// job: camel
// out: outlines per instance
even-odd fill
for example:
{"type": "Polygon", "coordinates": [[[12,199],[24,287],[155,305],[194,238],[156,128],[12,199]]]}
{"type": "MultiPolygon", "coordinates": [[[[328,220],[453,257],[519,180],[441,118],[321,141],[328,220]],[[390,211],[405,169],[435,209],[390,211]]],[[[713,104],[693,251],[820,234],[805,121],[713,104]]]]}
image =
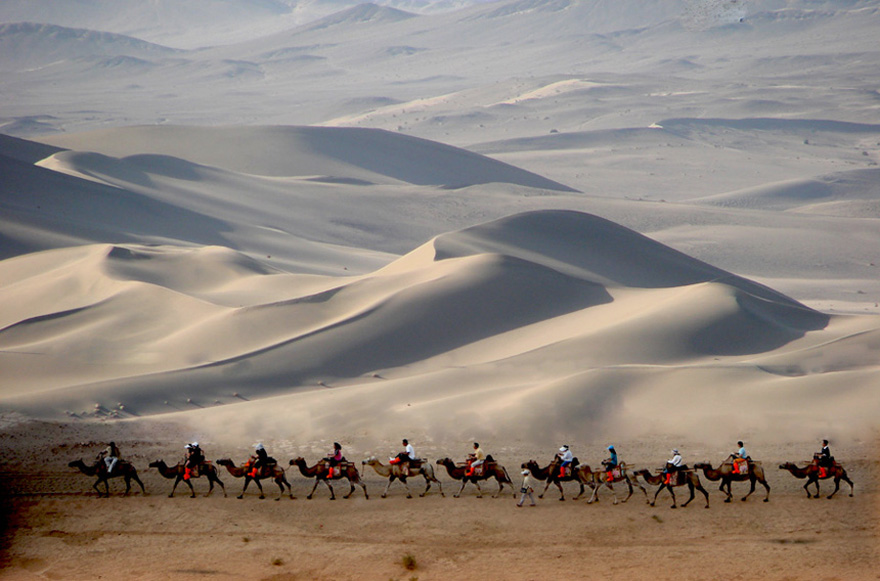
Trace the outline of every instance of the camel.
{"type": "Polygon", "coordinates": [[[389,487],[397,478],[405,487],[407,491],[407,498],[413,498],[407,482],[407,478],[421,475],[425,478],[426,484],[426,490],[418,495],[423,498],[430,489],[432,482],[436,482],[439,488],[441,496],[445,496],[442,490],[442,484],[435,476],[433,466],[426,460],[422,460],[421,464],[417,467],[404,470],[404,464],[397,464],[383,465],[376,457],[371,457],[362,461],[362,465],[370,465],[381,476],[388,478],[388,482],[381,496],[382,498],[386,498],[389,487]]]}
{"type": "Polygon", "coordinates": [[[292,492],[291,486],[286,478],[284,469],[276,464],[261,467],[259,471],[255,476],[251,476],[251,461],[239,467],[230,459],[223,458],[216,461],[218,465],[224,466],[231,475],[236,478],[245,477],[245,482],[241,493],[237,498],[242,499],[249,484],[253,479],[260,491],[259,499],[264,499],[263,489],[259,480],[272,478],[279,487],[280,491],[279,497],[274,500],[280,500],[284,493],[284,486],[286,486],[291,499],[295,498],[292,492]]]}
{"type": "Polygon", "coordinates": [[[684,478],[677,478],[676,481],[669,485],[664,482],[664,475],[661,474],[653,475],[646,469],[642,469],[634,472],[634,476],[640,476],[644,479],[646,483],[653,486],[660,485],[655,494],[654,498],[649,504],[654,507],[656,499],[660,492],[665,488],[669,489],[673,502],[672,509],[677,508],[673,488],[678,486],[687,485],[690,492],[690,498],[681,507],[686,507],[695,497],[695,488],[705,495],[706,500],[706,504],[705,508],[709,509],[709,498],[708,493],[703,487],[697,474],[691,470],[679,470],[684,476],[684,478]]]}
{"type": "Polygon", "coordinates": [[[307,496],[307,499],[312,499],[314,493],[320,482],[324,482],[330,491],[331,495],[330,500],[336,500],[335,493],[329,480],[338,480],[344,478],[348,480],[350,485],[350,492],[342,497],[347,499],[355,492],[355,483],[362,487],[366,499],[369,498],[365,484],[361,481],[359,473],[353,463],[343,461],[337,467],[341,469],[338,472],[334,470],[333,475],[329,474],[329,463],[323,459],[317,462],[314,466],[308,467],[305,459],[300,457],[290,460],[289,464],[297,466],[304,477],[309,478],[316,478],[315,484],[311,491],[307,496]]]}
{"type": "Polygon", "coordinates": [[[97,476],[97,481],[93,484],[93,488],[97,491],[99,498],[103,496],[110,497],[109,490],[108,480],[112,478],[123,477],[126,485],[125,495],[127,496],[130,492],[132,479],[141,487],[143,494],[146,494],[143,484],[139,478],[136,470],[131,463],[123,460],[119,460],[116,465],[113,473],[108,475],[106,465],[100,457],[93,466],[88,466],[80,459],[69,463],[68,466],[72,468],[77,468],[84,474],[88,476],[97,476]],[[102,493],[98,487],[103,482],[106,490],[102,493]]]}
{"type": "MultiPolygon", "coordinates": [[[[169,498],[173,497],[175,491],[178,484],[182,481],[191,489],[191,499],[196,497],[194,489],[189,479],[184,480],[185,468],[184,463],[180,463],[173,466],[169,466],[162,460],[150,462],[149,467],[156,468],[161,475],[168,479],[175,479],[169,498]]],[[[209,490],[205,496],[209,496],[213,491],[214,485],[214,481],[221,486],[225,498],[227,496],[223,482],[219,479],[217,470],[215,466],[209,462],[204,462],[198,466],[198,471],[191,475],[191,478],[197,478],[203,475],[207,477],[209,482],[209,490]]]]}
{"type": "Polygon", "coordinates": [[[546,481],[545,489],[537,496],[542,499],[551,484],[555,484],[560,492],[560,501],[565,501],[564,492],[561,482],[575,481],[580,485],[580,490],[574,500],[578,500],[585,491],[585,484],[594,485],[582,478],[582,474],[581,467],[578,463],[577,459],[573,459],[571,471],[564,477],[559,478],[560,468],[560,460],[556,457],[547,467],[541,468],[536,461],[531,459],[527,462],[522,464],[521,467],[530,471],[535,478],[541,481],[546,481]]]}
{"type": "Polygon", "coordinates": [[[449,458],[439,459],[436,463],[445,467],[450,477],[456,480],[462,480],[462,485],[458,493],[454,494],[454,498],[458,498],[468,482],[473,482],[476,486],[478,490],[478,494],[477,498],[482,498],[482,491],[479,484],[479,480],[487,480],[494,477],[499,484],[499,492],[492,497],[495,498],[502,493],[504,484],[508,484],[515,498],[515,491],[511,480],[505,468],[493,460],[491,456],[487,456],[480,472],[471,476],[466,476],[467,470],[467,465],[458,465],[449,458]]]}
{"type": "Polygon", "coordinates": [[[769,502],[770,487],[766,480],[762,464],[748,459],[748,470],[747,474],[734,473],[733,455],[720,465],[718,469],[713,469],[710,463],[694,463],[694,469],[703,471],[704,476],[712,482],[721,480],[719,490],[727,496],[724,502],[728,503],[732,500],[731,483],[736,482],[749,481],[751,486],[748,494],[740,500],[745,501],[755,491],[757,482],[761,483],[767,491],[763,502],[769,502]]]}
{"type": "Polygon", "coordinates": [[[645,495],[646,503],[649,503],[647,491],[638,481],[635,477],[630,477],[627,472],[626,464],[621,462],[612,474],[611,479],[608,479],[608,470],[591,471],[589,466],[578,467],[582,473],[582,477],[591,487],[593,491],[591,496],[587,501],[588,505],[598,500],[598,494],[599,490],[603,484],[612,492],[614,505],[618,504],[617,495],[613,488],[613,483],[620,482],[625,482],[628,488],[628,495],[620,502],[626,503],[633,494],[633,485],[639,488],[645,495]]]}
{"type": "Polygon", "coordinates": [[[850,497],[854,496],[854,484],[848,477],[844,468],[835,462],[825,470],[825,476],[821,475],[820,466],[815,461],[803,468],[798,467],[793,463],[787,462],[779,466],[780,469],[787,470],[795,477],[800,479],[807,478],[807,482],[803,487],[807,494],[808,498],[812,498],[811,494],[808,488],[811,484],[815,483],[816,489],[815,498],[818,498],[820,494],[819,485],[819,480],[834,478],[835,486],[835,490],[826,498],[830,499],[838,492],[841,479],[849,484],[851,488],[850,497]]]}

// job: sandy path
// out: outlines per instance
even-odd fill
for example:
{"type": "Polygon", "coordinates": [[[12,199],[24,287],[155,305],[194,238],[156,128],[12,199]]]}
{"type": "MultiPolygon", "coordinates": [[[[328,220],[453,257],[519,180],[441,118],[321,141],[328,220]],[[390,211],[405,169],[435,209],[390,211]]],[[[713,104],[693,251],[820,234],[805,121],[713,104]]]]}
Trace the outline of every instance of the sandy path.
{"type": "MultiPolygon", "coordinates": [[[[878,579],[880,548],[880,490],[872,482],[880,473],[874,443],[853,448],[847,466],[857,489],[850,499],[846,485],[834,500],[807,500],[798,481],[774,468],[779,460],[767,461],[772,490],[770,503],[760,502],[760,491],[747,502],[724,503],[716,485],[708,483],[712,508],[705,510],[700,496],[685,509],[669,510],[670,499],[664,492],[654,509],[646,505],[639,491],[628,504],[613,506],[607,493],[598,504],[558,500],[552,489],[536,508],[516,508],[512,497],[478,499],[470,486],[458,500],[451,497],[458,487],[442,472],[445,499],[433,490],[428,497],[408,500],[402,487],[394,485],[387,499],[378,498],[385,482],[371,472],[366,476],[371,499],[365,500],[359,487],[351,499],[331,501],[323,486],[312,501],[304,499],[311,485],[297,473],[289,473],[297,499],[259,500],[255,493],[237,501],[242,482],[224,473],[228,499],[218,492],[205,499],[206,481],[195,482],[199,497],[191,500],[183,487],[169,500],[170,481],[164,480],[140,458],[160,445],[144,442],[136,460],[149,494],[121,498],[122,484],[114,481],[112,498],[99,500],[88,492],[92,480],[67,469],[64,460],[96,443],[51,447],[52,468],[41,471],[39,480],[22,480],[22,469],[30,457],[19,445],[45,444],[33,432],[23,430],[0,437],[14,455],[2,463],[4,511],[9,515],[0,572],[1,579],[87,579],[110,578],[159,579],[469,579],[477,575],[501,579],[559,579],[590,569],[601,578],[708,579],[814,579],[878,579]],[[402,565],[405,555],[415,558],[414,571],[402,565]]],[[[65,431],[42,430],[48,441],[65,431]]],[[[741,496],[748,488],[741,483],[733,488],[741,496]]],[[[266,487],[269,498],[277,497],[277,488],[266,487]]],[[[569,484],[566,495],[573,496],[577,489],[569,484]]],[[[516,460],[504,459],[510,470],[516,460]]]]}

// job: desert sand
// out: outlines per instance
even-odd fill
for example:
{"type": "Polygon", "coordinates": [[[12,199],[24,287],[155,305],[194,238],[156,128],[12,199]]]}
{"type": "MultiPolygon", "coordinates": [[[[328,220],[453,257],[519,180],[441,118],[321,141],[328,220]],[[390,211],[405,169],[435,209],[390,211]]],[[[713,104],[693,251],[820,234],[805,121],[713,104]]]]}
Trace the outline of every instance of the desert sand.
{"type": "MultiPolygon", "coordinates": [[[[405,2],[372,3],[254,0],[174,2],[9,0],[0,4],[0,395],[4,529],[0,577],[82,579],[102,577],[308,579],[548,579],[588,570],[601,578],[877,578],[880,325],[880,127],[877,118],[879,4],[875,1],[772,0],[405,2]],[[241,463],[260,441],[284,464],[299,455],[314,463],[339,440],[351,461],[393,455],[407,436],[428,459],[463,458],[477,439],[507,467],[518,489],[519,464],[532,457],[546,463],[563,442],[594,467],[614,442],[634,468],[659,469],[675,447],[691,462],[721,462],[741,438],[768,469],[772,500],[724,503],[716,484],[708,483],[711,507],[668,511],[668,496],[650,508],[639,491],[627,504],[558,502],[552,489],[536,508],[516,509],[511,498],[449,498],[456,485],[440,471],[447,497],[406,498],[401,486],[381,500],[382,479],[367,469],[369,498],[304,500],[309,483],[291,473],[297,500],[213,498],[164,498],[170,486],[148,463],[180,460],[185,442],[205,443],[211,461],[228,456],[241,463]],[[90,461],[113,438],[143,476],[148,493],[121,498],[121,482],[102,500],[69,461],[90,461]],[[856,483],[829,500],[808,500],[800,482],[777,467],[784,461],[807,463],[825,437],[856,483]]],[[[225,475],[227,492],[234,497],[242,483],[225,475]]]]}

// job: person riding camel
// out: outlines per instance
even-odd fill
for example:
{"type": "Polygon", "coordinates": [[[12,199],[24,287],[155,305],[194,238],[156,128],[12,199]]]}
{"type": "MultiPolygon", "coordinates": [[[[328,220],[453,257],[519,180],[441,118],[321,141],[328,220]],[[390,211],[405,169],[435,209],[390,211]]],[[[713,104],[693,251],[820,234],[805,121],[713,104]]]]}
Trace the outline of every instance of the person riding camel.
{"type": "Polygon", "coordinates": [[[749,457],[742,441],[738,441],[737,444],[740,448],[731,455],[734,457],[733,464],[733,473],[736,474],[744,473],[747,469],[747,464],[749,457]]]}
{"type": "Polygon", "coordinates": [[[831,453],[828,440],[823,438],[822,443],[822,447],[820,451],[814,454],[814,462],[816,462],[820,468],[821,473],[826,473],[828,468],[832,467],[834,463],[834,459],[831,453]]]}
{"type": "Polygon", "coordinates": [[[112,440],[107,447],[99,455],[103,460],[105,464],[108,476],[111,475],[119,460],[120,454],[118,447],[116,445],[112,440]]]}
{"type": "Polygon", "coordinates": [[[607,479],[612,482],[613,478],[613,471],[619,464],[618,455],[613,445],[609,445],[607,448],[610,457],[602,461],[602,463],[605,468],[607,475],[607,479]]]}
{"type": "Polygon", "coordinates": [[[562,446],[557,454],[561,461],[559,476],[559,478],[564,478],[573,461],[573,454],[570,449],[568,444],[562,446]]]}
{"type": "Polygon", "coordinates": [[[403,462],[406,463],[416,459],[414,449],[407,439],[403,439],[402,443],[405,448],[402,452],[398,453],[395,457],[390,458],[390,463],[395,464],[403,462]]]}
{"type": "Polygon", "coordinates": [[[478,442],[473,443],[474,452],[468,455],[467,463],[468,467],[466,474],[469,477],[473,476],[477,468],[483,465],[486,457],[478,442]]]}
{"type": "Polygon", "coordinates": [[[198,442],[193,442],[185,446],[186,451],[186,455],[184,467],[184,480],[188,480],[193,477],[193,474],[205,460],[205,456],[200,447],[198,442]]]}
{"type": "Polygon", "coordinates": [[[335,468],[344,460],[341,444],[334,442],[333,447],[333,452],[329,453],[326,457],[328,465],[328,472],[332,473],[335,468]]]}
{"type": "Polygon", "coordinates": [[[275,459],[269,456],[262,443],[258,443],[255,447],[255,451],[256,459],[251,464],[251,470],[249,474],[251,478],[256,478],[260,473],[263,468],[268,467],[278,463],[275,459]]]}
{"type": "Polygon", "coordinates": [[[683,459],[678,449],[673,449],[672,452],[673,457],[666,462],[666,465],[662,473],[664,476],[664,482],[666,485],[670,485],[676,473],[683,468],[683,459]]]}

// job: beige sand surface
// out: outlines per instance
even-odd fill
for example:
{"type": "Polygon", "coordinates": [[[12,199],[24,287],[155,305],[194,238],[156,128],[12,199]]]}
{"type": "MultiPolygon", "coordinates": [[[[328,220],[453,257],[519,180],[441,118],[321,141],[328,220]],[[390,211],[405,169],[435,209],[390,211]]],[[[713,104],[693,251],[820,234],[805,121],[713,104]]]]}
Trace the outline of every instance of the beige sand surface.
{"type": "MultiPolygon", "coordinates": [[[[2,464],[4,509],[10,518],[4,536],[2,579],[192,578],[197,579],[473,579],[476,575],[496,579],[556,579],[586,573],[602,578],[711,579],[876,579],[880,541],[880,493],[875,482],[880,473],[877,438],[834,449],[855,484],[854,498],[845,484],[834,499],[807,500],[800,481],[775,468],[780,461],[806,458],[810,443],[794,442],[769,446],[750,441],[753,456],[759,449],[772,487],[769,503],[763,503],[762,487],[747,501],[725,504],[717,486],[709,482],[710,508],[706,510],[700,494],[688,507],[670,511],[670,498],[665,491],[651,508],[637,489],[628,503],[613,505],[606,491],[594,505],[572,500],[578,489],[569,482],[564,503],[552,488],[535,508],[517,508],[511,495],[478,499],[471,485],[456,499],[457,485],[440,472],[445,498],[434,487],[425,498],[407,499],[401,485],[393,484],[386,499],[379,498],[385,483],[370,470],[366,473],[369,501],[358,488],[352,498],[331,501],[324,486],[306,501],[311,482],[288,470],[296,498],[274,501],[279,492],[266,485],[267,500],[259,500],[254,489],[237,501],[242,481],[222,475],[228,498],[218,489],[207,499],[204,479],[197,480],[195,500],[180,486],[174,498],[166,498],[172,483],[146,467],[151,458],[179,456],[185,425],[142,426],[26,423],[9,427],[2,437],[3,448],[15,454],[2,464]],[[93,455],[112,436],[139,469],[149,495],[121,496],[122,482],[113,481],[111,499],[98,499],[90,489],[92,479],[65,467],[69,460],[93,455]],[[409,555],[416,564],[410,571],[402,564],[409,555]]],[[[665,460],[669,438],[615,443],[631,466],[656,467],[665,460]]],[[[302,453],[313,463],[326,443],[297,443],[293,440],[267,443],[269,451],[281,460],[302,453]]],[[[688,459],[721,459],[726,449],[689,436],[676,443],[688,459]]],[[[514,466],[531,457],[548,457],[553,450],[506,446],[503,452],[484,444],[515,475],[514,466]]],[[[367,443],[354,439],[346,449],[348,459],[358,458],[365,448],[393,450],[393,443],[367,443]]],[[[423,447],[425,455],[465,454],[467,446],[454,442],[423,447]]],[[[572,449],[595,465],[601,457],[601,444],[575,442],[572,449]]],[[[248,447],[229,448],[203,441],[210,457],[228,455],[244,459],[248,447]]],[[[748,484],[733,484],[736,497],[746,494],[748,484]]],[[[830,484],[823,482],[822,493],[831,493],[830,484]]]]}

